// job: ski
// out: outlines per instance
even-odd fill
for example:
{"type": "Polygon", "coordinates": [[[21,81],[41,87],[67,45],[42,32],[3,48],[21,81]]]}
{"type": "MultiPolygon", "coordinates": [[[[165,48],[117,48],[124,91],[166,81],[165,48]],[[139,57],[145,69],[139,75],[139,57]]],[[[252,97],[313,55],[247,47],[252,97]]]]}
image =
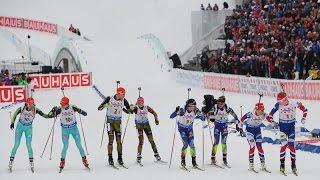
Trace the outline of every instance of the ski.
{"type": "Polygon", "coordinates": [[[153,162],[161,164],[167,164],[168,162],[161,160],[157,160],[153,162]]]}
{"type": "Polygon", "coordinates": [[[253,168],[247,170],[258,174],[260,172],[257,171],[253,168]]]}
{"type": "Polygon", "coordinates": [[[296,176],[298,176],[297,171],[292,171],[292,173],[296,176]]]}
{"type": "Polygon", "coordinates": [[[227,164],[224,164],[223,162],[222,166],[229,168],[230,168],[232,167],[227,164]]]}
{"type": "Polygon", "coordinates": [[[271,173],[271,171],[267,170],[269,169],[263,168],[262,167],[261,171],[269,173],[271,173]]]}
{"type": "Polygon", "coordinates": [[[114,165],[108,165],[111,167],[117,170],[119,170],[119,168],[114,165]]]}
{"type": "Polygon", "coordinates": [[[225,169],[224,167],[219,165],[215,163],[212,163],[208,165],[218,168],[225,169]]]}
{"type": "Polygon", "coordinates": [[[203,171],[205,171],[205,170],[197,166],[193,166],[192,169],[203,171]]]}
{"type": "Polygon", "coordinates": [[[121,167],[125,169],[130,169],[126,166],[124,165],[119,165],[119,167],[121,167]]]}
{"type": "Polygon", "coordinates": [[[190,172],[191,170],[184,166],[180,166],[180,170],[181,169],[185,171],[190,172]]]}
{"type": "Polygon", "coordinates": [[[287,175],[284,171],[280,171],[280,175],[281,174],[285,176],[287,176],[287,175]]]}
{"type": "Polygon", "coordinates": [[[138,165],[142,167],[144,166],[141,162],[137,162],[138,165]]]}

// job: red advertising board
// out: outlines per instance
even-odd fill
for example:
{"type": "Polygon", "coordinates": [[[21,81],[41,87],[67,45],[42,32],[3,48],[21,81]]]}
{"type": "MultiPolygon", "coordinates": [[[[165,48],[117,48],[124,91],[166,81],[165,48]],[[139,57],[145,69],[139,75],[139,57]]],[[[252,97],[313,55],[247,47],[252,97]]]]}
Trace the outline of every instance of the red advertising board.
{"type": "Polygon", "coordinates": [[[222,86],[221,88],[221,79],[220,75],[214,74],[205,74],[204,77],[204,87],[207,89],[217,90],[221,90],[222,86]]]}
{"type": "Polygon", "coordinates": [[[305,81],[304,86],[305,84],[305,99],[310,100],[320,100],[320,82],[318,81],[305,81]]]}
{"type": "Polygon", "coordinates": [[[62,74],[52,74],[32,75],[31,78],[33,79],[34,83],[34,88],[37,89],[52,89],[64,87],[64,88],[73,87],[82,87],[91,86],[91,73],[64,73],[62,74]]]}
{"type": "Polygon", "coordinates": [[[0,89],[0,103],[7,103],[20,102],[24,102],[26,99],[26,91],[24,86],[1,86],[0,89]]]}
{"type": "Polygon", "coordinates": [[[15,28],[20,28],[38,31],[43,32],[51,33],[53,34],[57,34],[57,24],[54,24],[41,21],[27,19],[21,18],[8,17],[0,16],[0,26],[10,27],[15,28]]]}
{"type": "Polygon", "coordinates": [[[284,89],[284,90],[288,96],[288,97],[296,99],[303,99],[305,98],[304,93],[305,95],[304,88],[304,81],[282,81],[280,82],[284,89]]]}
{"type": "Polygon", "coordinates": [[[230,92],[236,92],[236,93],[240,92],[239,83],[239,78],[237,76],[231,77],[233,76],[222,76],[221,79],[221,88],[225,88],[225,91],[230,92]]]}

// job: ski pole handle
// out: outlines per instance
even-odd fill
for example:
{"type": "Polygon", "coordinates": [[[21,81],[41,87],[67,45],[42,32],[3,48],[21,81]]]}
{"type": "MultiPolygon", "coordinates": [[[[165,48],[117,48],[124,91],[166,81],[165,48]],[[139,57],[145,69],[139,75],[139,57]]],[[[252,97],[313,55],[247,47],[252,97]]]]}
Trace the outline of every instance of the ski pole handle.
{"type": "Polygon", "coordinates": [[[139,96],[140,98],[140,95],[141,87],[138,87],[139,96]]]}
{"type": "Polygon", "coordinates": [[[259,97],[259,103],[260,103],[262,96],[263,98],[263,93],[258,93],[259,97]]]}
{"type": "Polygon", "coordinates": [[[118,87],[118,86],[120,83],[120,81],[116,81],[117,85],[117,89],[118,87]]]}
{"type": "Polygon", "coordinates": [[[61,90],[63,94],[63,96],[65,96],[64,91],[64,87],[61,87],[61,90]]]}
{"type": "Polygon", "coordinates": [[[191,88],[186,89],[188,90],[188,98],[189,100],[189,96],[191,89],[191,88]]]}
{"type": "Polygon", "coordinates": [[[282,84],[280,84],[283,92],[285,92],[284,88],[284,84],[280,83],[282,84]]]}

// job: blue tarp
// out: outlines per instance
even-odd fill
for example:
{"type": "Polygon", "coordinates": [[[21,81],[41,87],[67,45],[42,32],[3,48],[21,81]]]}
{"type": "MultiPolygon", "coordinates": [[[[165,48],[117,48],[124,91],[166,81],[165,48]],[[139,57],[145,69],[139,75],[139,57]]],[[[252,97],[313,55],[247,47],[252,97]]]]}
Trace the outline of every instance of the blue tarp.
{"type": "Polygon", "coordinates": [[[310,132],[313,134],[317,134],[320,135],[320,129],[314,129],[310,132]]]}
{"type": "Polygon", "coordinates": [[[309,130],[304,127],[301,127],[300,131],[301,129],[301,132],[311,132],[309,130]]]}
{"type": "MultiPolygon", "coordinates": [[[[309,144],[303,143],[296,143],[295,146],[296,150],[298,150],[314,153],[320,154],[320,146],[318,145],[309,144]]],[[[275,145],[281,144],[281,140],[279,139],[277,139],[273,140],[272,138],[268,137],[264,137],[263,139],[263,143],[269,143],[275,145]]]]}

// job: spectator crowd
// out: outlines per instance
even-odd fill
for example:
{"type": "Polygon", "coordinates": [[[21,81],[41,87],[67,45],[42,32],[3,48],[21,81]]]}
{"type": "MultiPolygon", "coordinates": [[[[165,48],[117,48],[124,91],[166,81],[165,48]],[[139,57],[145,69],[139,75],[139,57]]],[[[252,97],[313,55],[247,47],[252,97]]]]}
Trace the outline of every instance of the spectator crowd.
{"type": "Polygon", "coordinates": [[[211,71],[219,73],[235,74],[251,76],[268,77],[284,79],[320,79],[320,73],[319,69],[320,61],[320,1],[316,0],[264,0],[260,1],[244,0],[242,5],[236,7],[233,15],[226,18],[225,26],[226,40],[233,40],[234,44],[227,43],[223,53],[212,54],[209,52],[203,52],[201,58],[201,65],[204,71],[211,71]]]}
{"type": "MultiPolygon", "coordinates": [[[[203,11],[218,11],[219,9],[218,5],[216,4],[214,4],[213,8],[209,2],[207,6],[206,9],[202,3],[200,6],[200,10],[203,11]]],[[[224,2],[223,4],[224,8],[222,9],[228,9],[229,6],[227,2],[224,2]]]]}

